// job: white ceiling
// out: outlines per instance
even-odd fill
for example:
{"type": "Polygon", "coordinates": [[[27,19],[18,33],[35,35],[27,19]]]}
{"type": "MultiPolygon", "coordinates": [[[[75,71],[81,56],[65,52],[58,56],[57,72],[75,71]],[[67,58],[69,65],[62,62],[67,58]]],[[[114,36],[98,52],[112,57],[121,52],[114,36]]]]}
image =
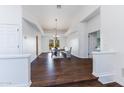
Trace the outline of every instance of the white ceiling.
{"type": "Polygon", "coordinates": [[[36,17],[44,31],[47,32],[51,32],[55,31],[56,25],[56,20],[55,22],[56,17],[58,19],[57,24],[57,29],[58,31],[63,33],[67,31],[68,31],[68,30],[74,22],[76,22],[77,19],[78,21],[78,14],[80,14],[80,12],[83,7],[83,4],[82,6],[80,5],[63,5],[62,4],[61,9],[57,9],[57,6],[55,5],[26,5],[28,6],[23,6],[23,9],[32,15],[36,17]]]}

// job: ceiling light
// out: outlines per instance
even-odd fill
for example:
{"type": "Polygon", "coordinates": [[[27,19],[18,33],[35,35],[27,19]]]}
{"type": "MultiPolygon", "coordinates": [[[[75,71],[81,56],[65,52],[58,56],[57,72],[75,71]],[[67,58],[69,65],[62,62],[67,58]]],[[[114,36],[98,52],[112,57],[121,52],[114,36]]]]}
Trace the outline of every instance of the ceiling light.
{"type": "Polygon", "coordinates": [[[57,9],[61,9],[61,5],[57,5],[57,9]]]}
{"type": "Polygon", "coordinates": [[[56,27],[54,28],[55,32],[55,36],[57,36],[57,21],[58,21],[56,17],[54,20],[56,24],[56,27]]]}
{"type": "Polygon", "coordinates": [[[55,20],[57,23],[57,18],[55,20]]]}

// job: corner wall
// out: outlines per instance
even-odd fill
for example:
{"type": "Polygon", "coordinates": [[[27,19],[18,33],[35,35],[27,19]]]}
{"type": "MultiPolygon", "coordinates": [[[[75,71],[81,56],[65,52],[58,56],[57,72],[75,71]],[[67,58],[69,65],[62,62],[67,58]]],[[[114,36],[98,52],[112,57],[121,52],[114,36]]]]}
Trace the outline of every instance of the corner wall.
{"type": "Polygon", "coordinates": [[[22,20],[22,24],[23,38],[23,53],[25,54],[29,53],[27,54],[32,54],[31,61],[33,61],[36,57],[36,36],[37,34],[39,38],[38,42],[39,40],[39,49],[38,50],[40,51],[38,51],[40,55],[41,51],[41,32],[36,28],[37,27],[26,20],[24,19],[22,20]]]}
{"type": "Polygon", "coordinates": [[[124,85],[124,46],[123,42],[124,38],[124,6],[110,5],[112,6],[101,6],[101,35],[102,43],[101,41],[102,45],[102,50],[114,50],[116,53],[116,60],[112,62],[111,66],[115,67],[111,70],[114,70],[115,74],[115,81],[121,84],[122,85],[124,85]]]}
{"type": "Polygon", "coordinates": [[[89,28],[88,30],[88,22],[87,22],[88,20],[86,19],[100,7],[98,6],[90,5],[92,6],[84,6],[84,7],[80,13],[80,17],[82,18],[79,23],[76,24],[75,27],[74,27],[69,30],[71,32],[66,35],[67,36],[66,45],[70,47],[71,46],[72,46],[72,54],[78,57],[83,58],[88,58],[88,32],[91,32],[92,30],[95,31],[93,30],[99,27],[98,23],[99,24],[100,23],[96,21],[98,20],[99,22],[99,16],[92,20],[93,22],[93,23],[93,24],[91,24],[92,22],[90,22],[89,21],[89,27],[91,25],[90,30],[89,28]],[[71,41],[75,41],[74,40],[76,37],[78,41],[74,43],[77,44],[79,44],[74,46],[73,46],[68,43],[71,41]],[[94,22],[96,24],[94,25],[94,22]],[[75,52],[73,52],[74,49],[75,52]]]}

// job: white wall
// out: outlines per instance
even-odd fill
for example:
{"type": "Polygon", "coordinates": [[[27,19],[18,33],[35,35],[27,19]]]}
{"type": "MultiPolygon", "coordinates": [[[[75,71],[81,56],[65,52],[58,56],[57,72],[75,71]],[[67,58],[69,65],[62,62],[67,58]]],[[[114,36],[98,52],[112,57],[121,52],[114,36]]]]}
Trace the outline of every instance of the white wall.
{"type": "Polygon", "coordinates": [[[41,39],[41,44],[42,52],[49,52],[49,39],[52,39],[50,37],[46,36],[42,36],[41,39]]]}
{"type": "Polygon", "coordinates": [[[82,12],[82,21],[86,20],[89,16],[90,18],[90,16],[93,12],[98,10],[100,6],[96,5],[87,5],[83,7],[82,12]]]}
{"type": "Polygon", "coordinates": [[[92,74],[97,77],[99,77],[98,81],[99,80],[102,84],[112,83],[110,82],[115,82],[114,76],[115,74],[115,70],[117,69],[114,69],[113,63],[115,63],[116,57],[117,56],[115,52],[113,51],[98,51],[100,52],[96,51],[92,53],[93,55],[93,70],[92,74]]]}
{"type": "Polygon", "coordinates": [[[42,44],[41,39],[42,35],[40,31],[37,31],[36,34],[38,37],[38,54],[39,56],[42,52],[42,47],[41,44],[42,46],[41,42],[42,44]]]}
{"type": "Polygon", "coordinates": [[[41,34],[37,28],[35,28],[37,27],[26,20],[24,18],[22,22],[23,37],[23,53],[27,53],[32,54],[32,59],[33,61],[36,57],[36,36],[38,33],[39,37],[39,55],[41,52],[41,34]]]}
{"type": "Polygon", "coordinates": [[[77,18],[79,19],[75,20],[75,23],[73,24],[72,25],[69,29],[70,30],[65,33],[65,35],[67,35],[72,32],[73,32],[74,29],[76,25],[77,25],[81,22],[85,21],[89,16],[91,14],[99,8],[101,6],[95,5],[84,5],[82,8],[82,10],[81,8],[79,14],[77,14],[77,18]]]}
{"type": "MultiPolygon", "coordinates": [[[[103,51],[111,50],[117,51],[116,60],[112,61],[110,67],[113,67],[111,70],[114,70],[115,73],[115,81],[121,84],[124,85],[124,44],[122,42],[124,40],[124,37],[123,34],[124,34],[124,27],[123,24],[124,24],[124,12],[123,11],[124,10],[124,6],[101,6],[101,9],[100,9],[100,16],[98,15],[96,17],[90,20],[87,25],[87,23],[85,23],[87,21],[84,19],[85,21],[83,21],[83,23],[81,24],[81,26],[77,27],[79,32],[80,32],[80,39],[79,39],[80,42],[79,45],[80,45],[80,51],[82,50],[82,51],[86,49],[86,47],[85,48],[83,48],[84,44],[86,44],[86,42],[85,43],[81,43],[84,40],[84,41],[87,41],[87,38],[84,36],[87,35],[87,33],[85,33],[87,29],[87,32],[92,32],[93,30],[96,30],[100,28],[101,29],[101,49],[103,51]],[[80,32],[80,31],[84,31],[84,32],[80,32]]],[[[85,17],[83,17],[87,19],[87,17],[85,16],[85,13],[88,7],[90,7],[89,5],[88,7],[85,7],[84,11],[85,10],[84,15],[85,17]]],[[[86,15],[88,15],[89,17],[90,13],[92,14],[90,10],[90,13],[86,13],[86,15]]],[[[82,55],[80,53],[81,57],[84,57],[85,54],[82,54],[82,55]]],[[[73,37],[73,35],[70,34],[69,37],[73,37]]],[[[74,31],[74,28],[73,28],[72,33],[74,31]]],[[[77,25],[79,25],[78,23],[77,25]]],[[[104,62],[104,60],[102,60],[104,62]]],[[[90,8],[88,9],[89,10],[90,8]]]]}
{"type": "MultiPolygon", "coordinates": [[[[94,18],[89,21],[87,25],[88,26],[83,26],[85,27],[83,28],[87,27],[86,28],[88,32],[93,32],[91,31],[96,30],[100,28],[101,30],[101,50],[104,51],[109,51],[107,50],[111,51],[112,50],[117,51],[116,60],[114,56],[114,60],[115,59],[112,63],[111,61],[110,67],[114,67],[110,70],[113,70],[115,73],[115,82],[117,82],[123,85],[124,85],[124,44],[122,42],[124,39],[124,35],[123,37],[124,31],[124,25],[123,27],[124,21],[124,14],[123,9],[124,11],[124,6],[101,6],[100,12],[100,16],[98,15],[94,18]]],[[[83,38],[83,34],[81,35],[80,33],[80,42],[84,39],[87,40],[85,39],[87,38],[83,38]]],[[[83,51],[83,49],[85,50],[86,48],[82,48],[83,51]]],[[[104,58],[102,61],[104,62],[104,58]]],[[[87,9],[89,7],[88,5],[87,9]]],[[[87,11],[86,7],[85,8],[87,11]]],[[[82,45],[83,47],[83,42],[82,45]]],[[[86,14],[88,14],[87,12],[86,14]]],[[[82,43],[78,43],[80,44],[82,43]]]]}
{"type": "Polygon", "coordinates": [[[18,54],[12,55],[12,54],[10,55],[0,55],[0,87],[11,87],[9,86],[15,87],[20,86],[18,87],[30,86],[31,84],[31,79],[30,75],[31,77],[30,64],[30,55],[27,54],[23,55],[18,54]]]}
{"type": "Polygon", "coordinates": [[[1,34],[0,39],[0,44],[3,44],[3,48],[1,45],[0,50],[1,52],[0,53],[3,54],[8,54],[21,53],[22,49],[22,42],[21,44],[22,37],[21,39],[22,35],[22,27],[21,29],[22,23],[21,19],[22,15],[21,6],[10,6],[6,5],[8,6],[0,6],[0,29],[1,33],[0,36],[1,34]],[[18,28],[18,33],[17,31],[18,28]]]}
{"type": "Polygon", "coordinates": [[[87,22],[87,29],[88,33],[94,32],[100,30],[100,26],[101,28],[100,24],[101,26],[100,14],[98,14],[90,18],[87,22]]]}
{"type": "Polygon", "coordinates": [[[72,33],[71,33],[67,36],[66,43],[68,47],[72,47],[72,54],[75,56],[82,58],[87,58],[88,56],[88,46],[87,48],[88,45],[88,41],[87,37],[88,39],[87,35],[88,36],[86,31],[88,30],[86,30],[87,28],[86,29],[87,25],[86,23],[78,23],[76,27],[74,28],[72,33]]]}
{"type": "Polygon", "coordinates": [[[66,41],[66,43],[68,48],[72,47],[72,54],[78,57],[79,53],[79,33],[78,32],[74,32],[68,35],[70,36],[67,36],[66,41]]]}
{"type": "Polygon", "coordinates": [[[7,5],[1,5],[0,8],[0,24],[19,24],[20,26],[21,22],[22,12],[21,13],[21,9],[22,11],[21,6],[17,6],[7,5]]]}
{"type": "Polygon", "coordinates": [[[0,38],[0,42],[1,46],[3,43],[3,47],[0,47],[0,51],[3,51],[1,52],[0,53],[0,86],[29,86],[31,84],[30,79],[30,71],[29,56],[25,55],[27,56],[22,55],[22,11],[21,6],[16,6],[10,5],[12,6],[0,6],[0,38]]]}
{"type": "Polygon", "coordinates": [[[124,6],[101,6],[101,37],[102,43],[101,41],[102,45],[101,43],[102,47],[102,50],[112,50],[117,51],[117,54],[116,59],[118,60],[112,61],[114,62],[110,65],[112,66],[116,67],[111,70],[115,70],[116,75],[115,76],[115,81],[123,85],[124,85],[124,70],[123,72],[124,66],[124,46],[123,42],[124,38],[124,14],[123,9],[124,11],[124,6]]]}
{"type": "MultiPolygon", "coordinates": [[[[74,26],[76,27],[71,28],[67,34],[66,32],[67,38],[66,42],[68,46],[68,42],[74,39],[74,38],[78,38],[79,41],[77,42],[79,42],[77,46],[77,49],[74,49],[75,50],[77,50],[78,54],[73,53],[74,55],[82,58],[87,58],[88,56],[88,32],[92,32],[99,29],[100,27],[100,16],[98,15],[91,18],[89,17],[92,13],[94,16],[94,11],[95,11],[100,7],[98,6],[84,6],[84,7],[80,13],[81,20],[79,21],[82,21],[78,23],[74,26]],[[73,32],[77,33],[78,34],[73,34],[73,32]]],[[[72,46],[72,51],[73,49],[73,48],[72,46]]]]}
{"type": "Polygon", "coordinates": [[[88,39],[87,26],[87,22],[82,22],[84,23],[80,23],[79,37],[79,57],[82,58],[88,58],[88,39]]]}
{"type": "Polygon", "coordinates": [[[31,14],[26,10],[24,6],[22,6],[22,17],[34,24],[35,24],[40,31],[42,36],[43,34],[44,36],[44,32],[41,26],[40,25],[38,20],[37,17],[31,14]]]}

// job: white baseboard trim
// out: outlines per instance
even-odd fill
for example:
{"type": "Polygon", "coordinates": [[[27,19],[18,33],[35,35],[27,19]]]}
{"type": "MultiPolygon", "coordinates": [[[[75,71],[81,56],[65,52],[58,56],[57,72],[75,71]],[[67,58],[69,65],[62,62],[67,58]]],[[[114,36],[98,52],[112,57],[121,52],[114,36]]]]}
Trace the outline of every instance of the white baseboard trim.
{"type": "Polygon", "coordinates": [[[92,75],[93,75],[97,77],[99,77],[98,74],[93,72],[92,75]]]}
{"type": "Polygon", "coordinates": [[[78,55],[70,54],[78,58],[80,58],[78,55]]]}
{"type": "Polygon", "coordinates": [[[115,82],[114,78],[114,74],[106,73],[102,74],[92,73],[94,76],[99,77],[98,81],[99,81],[103,84],[105,84],[115,82]]]}
{"type": "Polygon", "coordinates": [[[83,59],[87,58],[86,59],[89,57],[84,57],[72,54],[74,56],[78,58],[85,58],[83,59]]]}
{"type": "Polygon", "coordinates": [[[117,83],[124,87],[124,83],[119,81],[116,81],[117,83]]]}
{"type": "Polygon", "coordinates": [[[30,87],[32,83],[31,81],[27,83],[16,83],[4,82],[0,82],[0,87],[30,87]]]}

